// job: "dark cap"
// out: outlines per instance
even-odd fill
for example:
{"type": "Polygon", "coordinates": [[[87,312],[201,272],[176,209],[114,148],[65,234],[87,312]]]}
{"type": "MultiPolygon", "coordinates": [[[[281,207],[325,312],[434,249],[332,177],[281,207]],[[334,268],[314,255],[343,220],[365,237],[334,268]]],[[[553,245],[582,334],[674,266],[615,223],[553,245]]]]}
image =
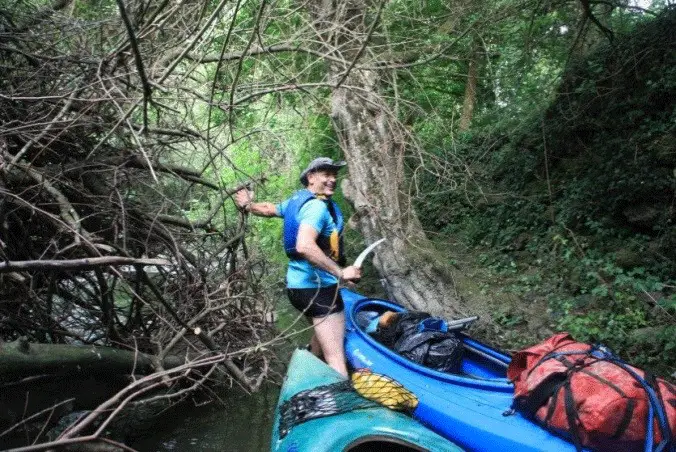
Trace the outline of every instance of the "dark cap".
{"type": "Polygon", "coordinates": [[[313,160],[304,171],[300,174],[300,181],[304,186],[308,186],[308,175],[312,172],[327,169],[337,171],[346,165],[346,161],[335,161],[330,158],[326,157],[320,157],[313,160]]]}

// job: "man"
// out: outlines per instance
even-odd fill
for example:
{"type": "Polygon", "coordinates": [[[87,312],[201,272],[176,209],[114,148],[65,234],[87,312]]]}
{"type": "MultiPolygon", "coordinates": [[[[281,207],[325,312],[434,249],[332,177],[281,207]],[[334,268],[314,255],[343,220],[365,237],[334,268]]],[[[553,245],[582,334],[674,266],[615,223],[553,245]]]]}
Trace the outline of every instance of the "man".
{"type": "Polygon", "coordinates": [[[334,161],[326,156],[314,159],[301,174],[300,181],[306,188],[298,191],[290,198],[277,205],[267,202],[252,202],[252,193],[244,189],[235,193],[235,202],[241,208],[255,215],[265,217],[280,217],[284,219],[284,248],[290,259],[287,272],[287,292],[292,305],[311,319],[314,330],[310,349],[316,356],[323,356],[327,363],[338,372],[347,377],[344,348],[344,335],[345,321],[342,298],[338,289],[341,282],[359,281],[362,269],[352,266],[345,266],[342,245],[343,216],[337,205],[331,198],[336,188],[338,171],[345,166],[345,161],[334,161]]]}

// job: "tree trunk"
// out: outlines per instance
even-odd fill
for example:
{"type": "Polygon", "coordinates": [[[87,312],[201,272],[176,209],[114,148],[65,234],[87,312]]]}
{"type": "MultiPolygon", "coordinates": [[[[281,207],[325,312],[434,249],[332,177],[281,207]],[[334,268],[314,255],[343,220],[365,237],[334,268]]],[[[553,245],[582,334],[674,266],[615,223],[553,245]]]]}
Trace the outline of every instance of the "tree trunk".
{"type": "Polygon", "coordinates": [[[466,131],[470,128],[476,102],[477,76],[480,44],[477,38],[474,42],[472,51],[469,62],[467,81],[465,87],[464,99],[462,113],[460,120],[459,127],[459,131],[466,131]]]}
{"type": "MultiPolygon", "coordinates": [[[[61,344],[45,344],[31,343],[20,339],[13,342],[0,344],[0,380],[6,381],[23,378],[35,375],[53,374],[72,375],[89,375],[96,374],[119,375],[139,374],[144,375],[154,371],[152,358],[142,353],[137,353],[106,347],[84,346],[77,346],[61,344]]],[[[179,364],[173,362],[167,367],[172,367],[179,364]]]]}
{"type": "Polygon", "coordinates": [[[361,0],[347,0],[335,2],[326,0],[315,3],[313,11],[315,23],[325,45],[325,51],[335,57],[329,65],[328,72],[330,82],[333,87],[331,102],[333,123],[348,164],[349,178],[342,186],[345,197],[355,206],[356,223],[368,244],[384,236],[388,240],[375,251],[374,265],[383,279],[389,297],[408,307],[446,316],[462,315],[461,307],[444,260],[448,256],[436,256],[419,222],[405,183],[404,164],[405,141],[403,129],[379,92],[381,74],[376,70],[354,69],[355,60],[363,67],[370,58],[370,50],[365,41],[369,39],[377,14],[366,14],[368,7],[374,3],[361,0]]]}

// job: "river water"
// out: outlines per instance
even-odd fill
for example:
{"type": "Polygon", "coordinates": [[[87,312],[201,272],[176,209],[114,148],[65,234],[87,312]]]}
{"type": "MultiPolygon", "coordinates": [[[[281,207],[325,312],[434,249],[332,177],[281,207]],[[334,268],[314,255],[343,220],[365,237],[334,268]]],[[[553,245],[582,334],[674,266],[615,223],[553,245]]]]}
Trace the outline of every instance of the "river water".
{"type": "MultiPolygon", "coordinates": [[[[267,383],[256,393],[250,396],[236,386],[220,396],[224,403],[181,409],[174,413],[168,414],[153,432],[131,446],[142,452],[163,452],[167,451],[186,452],[228,451],[241,452],[254,452],[269,451],[274,412],[279,393],[279,385],[272,383],[267,383]]],[[[308,324],[302,319],[290,328],[298,333],[289,341],[275,350],[282,362],[287,363],[293,350],[300,344],[307,344],[311,336],[311,330],[307,329],[308,324]]],[[[287,300],[279,302],[280,307],[277,312],[277,329],[284,329],[294,322],[298,313],[290,307],[287,300]]]]}

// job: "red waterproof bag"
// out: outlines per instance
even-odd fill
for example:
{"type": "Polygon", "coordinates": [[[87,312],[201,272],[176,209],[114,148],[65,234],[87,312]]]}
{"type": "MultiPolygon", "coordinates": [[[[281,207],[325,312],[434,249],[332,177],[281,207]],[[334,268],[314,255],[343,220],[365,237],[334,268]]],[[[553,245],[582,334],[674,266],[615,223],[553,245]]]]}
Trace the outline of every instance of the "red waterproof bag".
{"type": "Polygon", "coordinates": [[[605,348],[574,341],[568,333],[559,333],[537,345],[516,353],[507,369],[507,376],[515,385],[514,408],[550,430],[569,438],[579,450],[583,447],[606,451],[642,451],[647,450],[676,451],[676,441],[672,438],[676,431],[676,386],[623,362],[605,348]]]}

